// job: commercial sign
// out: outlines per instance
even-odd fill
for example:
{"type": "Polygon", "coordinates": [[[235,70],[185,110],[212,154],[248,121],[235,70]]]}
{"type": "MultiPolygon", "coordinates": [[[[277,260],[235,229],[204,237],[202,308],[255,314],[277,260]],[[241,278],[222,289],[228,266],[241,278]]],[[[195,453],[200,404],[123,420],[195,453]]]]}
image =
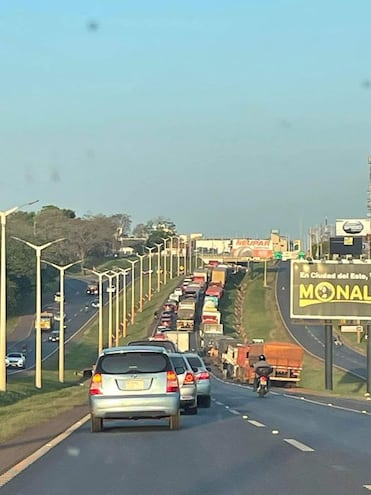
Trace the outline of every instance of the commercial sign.
{"type": "Polygon", "coordinates": [[[365,219],[336,219],[335,234],[337,236],[360,236],[360,237],[368,235],[371,233],[371,227],[370,218],[365,219]]]}
{"type": "Polygon", "coordinates": [[[291,260],[290,302],[290,314],[291,318],[317,319],[371,320],[371,263],[356,260],[351,263],[340,263],[336,261],[328,261],[324,262],[316,261],[309,263],[305,260],[291,260]]]}
{"type": "Polygon", "coordinates": [[[271,259],[273,256],[273,244],[272,240],[268,239],[260,240],[262,239],[232,239],[232,246],[231,255],[235,257],[248,257],[254,259],[271,259]]]}

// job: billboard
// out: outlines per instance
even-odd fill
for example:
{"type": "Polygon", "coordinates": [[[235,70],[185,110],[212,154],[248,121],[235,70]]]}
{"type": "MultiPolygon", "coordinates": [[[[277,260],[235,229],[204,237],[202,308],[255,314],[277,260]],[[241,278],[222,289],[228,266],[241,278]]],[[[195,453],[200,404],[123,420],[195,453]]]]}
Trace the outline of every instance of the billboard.
{"type": "Polygon", "coordinates": [[[362,237],[357,237],[348,236],[344,237],[330,237],[329,248],[329,252],[331,256],[335,254],[341,256],[345,256],[350,255],[354,257],[358,257],[362,254],[363,248],[363,242],[362,237]]]}
{"type": "Polygon", "coordinates": [[[324,262],[314,261],[310,263],[305,260],[291,260],[290,293],[290,314],[291,318],[317,319],[371,320],[371,261],[364,262],[356,260],[351,263],[344,263],[336,261],[328,261],[324,262]]]}
{"type": "Polygon", "coordinates": [[[263,240],[259,239],[232,239],[232,244],[231,255],[235,257],[248,257],[254,259],[271,259],[273,256],[273,244],[272,240],[268,239],[263,240]]]}
{"type": "Polygon", "coordinates": [[[336,219],[335,234],[337,236],[358,236],[362,237],[371,234],[370,223],[370,218],[365,219],[336,219]]]}

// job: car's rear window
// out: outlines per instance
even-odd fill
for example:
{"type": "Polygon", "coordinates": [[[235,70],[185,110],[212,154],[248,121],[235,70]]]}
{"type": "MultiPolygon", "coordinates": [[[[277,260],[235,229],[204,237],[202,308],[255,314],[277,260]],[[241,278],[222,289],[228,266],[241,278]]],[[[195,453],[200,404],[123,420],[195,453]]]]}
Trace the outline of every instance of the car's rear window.
{"type": "Polygon", "coordinates": [[[168,351],[175,352],[176,350],[175,344],[170,341],[156,340],[152,341],[139,341],[135,342],[135,341],[129,343],[128,345],[131,346],[150,346],[161,347],[168,351]]]}
{"type": "Polygon", "coordinates": [[[204,367],[204,366],[201,360],[197,357],[188,357],[187,355],[187,359],[193,369],[195,367],[199,368],[204,367]]]}
{"type": "Polygon", "coordinates": [[[168,356],[164,354],[153,352],[131,352],[127,353],[122,353],[105,355],[100,360],[97,367],[97,372],[105,374],[118,374],[141,373],[160,373],[171,369],[168,356]]]}
{"type": "Polygon", "coordinates": [[[170,358],[177,373],[183,373],[187,370],[187,366],[183,357],[179,356],[170,356],[170,358]],[[183,371],[180,370],[182,369],[183,371]]]}

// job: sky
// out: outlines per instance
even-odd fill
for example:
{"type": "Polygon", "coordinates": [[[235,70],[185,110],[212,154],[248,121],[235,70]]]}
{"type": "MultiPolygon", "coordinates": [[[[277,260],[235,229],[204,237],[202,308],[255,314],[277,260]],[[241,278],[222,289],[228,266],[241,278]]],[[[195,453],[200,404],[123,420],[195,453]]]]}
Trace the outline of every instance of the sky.
{"type": "Polygon", "coordinates": [[[0,207],[1,211],[39,198],[38,208],[50,204],[74,210],[78,215],[129,213],[134,225],[162,215],[173,220],[181,233],[200,232],[207,236],[267,238],[273,228],[292,238],[304,238],[310,227],[339,218],[366,218],[369,175],[368,157],[371,152],[371,2],[367,0],[125,0],[37,0],[4,0],[0,6],[0,207]]]}

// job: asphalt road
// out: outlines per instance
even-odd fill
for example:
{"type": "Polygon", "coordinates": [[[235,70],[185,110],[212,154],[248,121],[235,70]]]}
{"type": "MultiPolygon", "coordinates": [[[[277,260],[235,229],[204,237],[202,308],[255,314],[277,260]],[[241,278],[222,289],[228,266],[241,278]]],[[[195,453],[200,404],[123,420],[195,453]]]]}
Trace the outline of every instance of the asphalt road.
{"type": "Polygon", "coordinates": [[[303,495],[324,494],[349,495],[365,494],[371,487],[371,414],[323,405],[273,392],[261,400],[251,389],[213,379],[213,403],[210,409],[200,409],[198,416],[182,416],[182,430],[168,431],[167,421],[151,422],[107,422],[102,433],[96,434],[90,433],[90,426],[87,422],[30,466],[11,479],[5,475],[0,478],[1,495],[63,495],[71,493],[88,493],[92,495],[121,495],[125,493],[132,495],[199,495],[203,494],[224,495],[242,495],[264,493],[271,495],[286,495],[290,493],[303,495]]]}
{"type": "MultiPolygon", "coordinates": [[[[71,277],[66,277],[65,282],[65,310],[66,315],[65,322],[65,342],[68,342],[86,323],[97,315],[98,309],[91,307],[91,302],[99,297],[86,295],[87,280],[79,279],[71,277]],[[89,304],[89,310],[85,311],[85,304],[89,304]]],[[[32,369],[35,364],[35,335],[32,318],[30,322],[30,328],[25,330],[23,335],[17,334],[17,340],[10,341],[7,348],[7,352],[12,351],[21,351],[23,346],[27,344],[26,369],[32,369]]],[[[42,335],[42,359],[45,359],[54,353],[58,353],[59,342],[50,342],[48,339],[50,332],[44,332],[42,335]]],[[[108,295],[106,291],[107,281],[103,282],[103,304],[107,304],[108,300],[108,295]]],[[[59,303],[54,303],[46,301],[43,305],[43,309],[49,306],[54,306],[56,310],[59,310],[59,303]]],[[[13,374],[22,373],[24,370],[12,369],[7,369],[7,374],[13,374]]],[[[131,280],[130,276],[127,276],[127,285],[130,286],[131,280]]],[[[58,322],[56,322],[56,328],[58,328],[58,322]]]]}
{"type": "MultiPolygon", "coordinates": [[[[292,335],[296,341],[312,354],[322,359],[325,357],[325,330],[323,325],[300,325],[292,323],[290,316],[290,262],[281,262],[278,267],[278,273],[276,289],[276,296],[281,315],[286,327],[292,335]]],[[[367,364],[365,356],[344,345],[340,346],[333,346],[333,364],[360,378],[367,379],[367,364]]]]}

